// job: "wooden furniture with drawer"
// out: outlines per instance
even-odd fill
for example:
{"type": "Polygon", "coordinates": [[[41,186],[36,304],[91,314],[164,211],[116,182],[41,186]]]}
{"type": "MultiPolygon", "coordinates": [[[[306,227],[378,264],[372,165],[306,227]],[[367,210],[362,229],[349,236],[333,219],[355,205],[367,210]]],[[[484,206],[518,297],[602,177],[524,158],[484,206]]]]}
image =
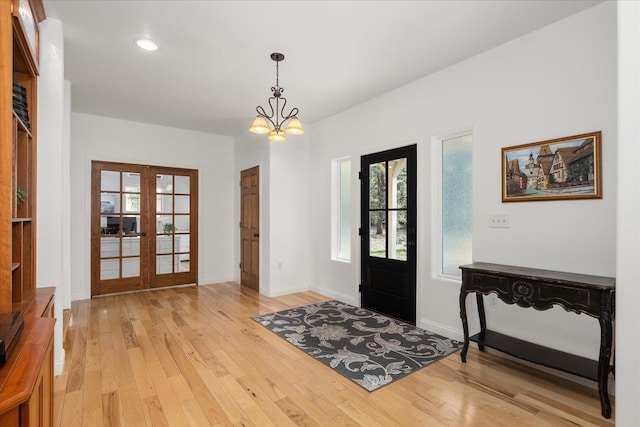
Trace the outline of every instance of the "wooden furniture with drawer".
{"type": "Polygon", "coordinates": [[[4,365],[0,366],[0,427],[51,426],[53,421],[53,329],[55,324],[54,311],[54,287],[48,288],[38,288],[27,296],[26,302],[14,305],[14,311],[23,311],[25,326],[16,345],[4,365]]]}
{"type": "Polygon", "coordinates": [[[462,362],[466,362],[466,357],[470,341],[477,342],[480,350],[484,352],[484,347],[491,347],[515,357],[597,381],[603,416],[608,419],[611,414],[611,406],[608,393],[608,374],[614,370],[611,364],[613,333],[611,324],[615,316],[615,279],[613,278],[484,263],[475,263],[461,266],[462,274],[462,282],[459,303],[464,336],[464,344],[461,354],[462,362]],[[601,340],[598,361],[588,359],[507,336],[487,329],[483,296],[494,292],[502,301],[525,308],[529,307],[539,310],[548,310],[554,305],[558,305],[569,311],[579,314],[584,313],[599,320],[601,334],[601,340]],[[469,293],[475,293],[480,321],[480,332],[470,337],[466,309],[466,298],[469,293]]]}

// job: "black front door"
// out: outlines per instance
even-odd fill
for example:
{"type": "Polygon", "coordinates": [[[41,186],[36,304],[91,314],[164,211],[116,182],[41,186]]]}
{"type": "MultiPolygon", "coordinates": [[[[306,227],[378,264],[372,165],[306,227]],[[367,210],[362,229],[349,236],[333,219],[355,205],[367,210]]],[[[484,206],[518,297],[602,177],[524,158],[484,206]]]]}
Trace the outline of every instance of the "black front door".
{"type": "Polygon", "coordinates": [[[367,155],[361,157],[361,280],[361,303],[363,307],[415,324],[416,318],[416,145],[404,147],[367,155]]]}

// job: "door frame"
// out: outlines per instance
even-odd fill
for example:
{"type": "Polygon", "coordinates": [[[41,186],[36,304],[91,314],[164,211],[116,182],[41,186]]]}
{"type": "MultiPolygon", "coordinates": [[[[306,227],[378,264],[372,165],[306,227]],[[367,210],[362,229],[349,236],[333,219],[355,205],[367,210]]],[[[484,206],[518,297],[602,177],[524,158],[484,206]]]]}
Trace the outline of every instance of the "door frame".
{"type": "MultiPolygon", "coordinates": [[[[150,165],[91,159],[90,163],[89,198],[90,203],[89,216],[90,231],[89,236],[89,272],[91,297],[114,293],[134,291],[189,284],[197,284],[198,276],[198,170],[193,169],[150,165]],[[127,279],[118,279],[121,283],[107,284],[102,290],[100,275],[101,234],[98,227],[102,213],[100,208],[101,190],[100,186],[102,170],[112,170],[121,172],[130,171],[140,173],[140,212],[132,215],[139,215],[139,232],[135,235],[140,237],[140,275],[127,279]],[[151,269],[156,268],[157,215],[156,210],[156,174],[163,174],[190,177],[189,232],[189,272],[175,272],[159,275],[151,269]]],[[[179,214],[172,203],[172,215],[179,214]]],[[[180,236],[174,230],[171,235],[180,236]]],[[[181,251],[173,248],[172,253],[181,251]]],[[[174,246],[175,239],[171,239],[174,246]]]]}
{"type": "MultiPolygon", "coordinates": [[[[413,229],[407,228],[407,262],[414,267],[410,271],[409,278],[413,283],[412,296],[413,302],[411,323],[417,324],[419,315],[418,299],[419,295],[418,282],[419,270],[417,253],[419,236],[417,231],[423,224],[418,215],[418,185],[422,175],[417,167],[419,155],[418,143],[413,141],[404,145],[389,148],[378,151],[360,154],[359,175],[359,190],[360,210],[359,214],[360,226],[358,241],[359,245],[359,265],[358,272],[360,285],[359,289],[360,305],[364,307],[363,291],[365,287],[367,278],[365,269],[368,262],[369,241],[364,242],[368,232],[364,231],[369,228],[369,219],[365,219],[365,211],[369,213],[368,200],[369,191],[363,191],[364,186],[363,182],[364,174],[369,172],[363,170],[363,159],[369,157],[374,163],[378,158],[382,161],[392,158],[407,157],[407,170],[413,168],[413,175],[414,191],[407,194],[407,212],[413,224],[413,229]],[[414,248],[409,251],[409,247],[414,248]],[[413,209],[409,210],[412,205],[413,209]]],[[[393,317],[392,314],[382,313],[393,317]]],[[[409,322],[406,318],[401,320],[409,322]]]]}
{"type": "Polygon", "coordinates": [[[240,285],[255,290],[259,292],[261,283],[261,266],[260,259],[262,258],[261,253],[260,235],[261,225],[261,168],[259,164],[240,171],[239,183],[240,187],[239,196],[240,201],[239,222],[239,265],[240,285]],[[242,191],[243,191],[243,174],[254,170],[256,171],[257,179],[257,203],[255,204],[256,216],[256,227],[247,227],[253,229],[253,235],[250,239],[251,244],[255,243],[257,247],[256,261],[252,256],[249,264],[253,265],[255,260],[257,264],[255,283],[243,283],[245,260],[243,256],[244,252],[244,244],[245,236],[243,234],[244,203],[242,191]]]}

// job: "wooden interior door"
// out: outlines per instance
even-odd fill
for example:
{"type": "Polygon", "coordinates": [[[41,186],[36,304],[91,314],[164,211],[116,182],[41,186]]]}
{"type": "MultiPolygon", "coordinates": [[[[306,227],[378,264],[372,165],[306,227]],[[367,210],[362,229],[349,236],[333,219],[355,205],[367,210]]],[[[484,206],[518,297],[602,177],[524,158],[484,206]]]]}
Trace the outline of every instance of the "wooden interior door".
{"type": "Polygon", "coordinates": [[[198,217],[197,213],[198,175],[196,170],[94,161],[92,165],[91,271],[91,282],[92,296],[141,290],[156,287],[197,283],[197,253],[198,217]]]}
{"type": "Polygon", "coordinates": [[[92,166],[92,208],[91,231],[91,282],[92,296],[139,290],[143,289],[148,267],[146,256],[149,244],[146,225],[146,206],[148,206],[148,195],[144,188],[147,181],[148,167],[141,165],[123,164],[93,161],[92,166]]]}
{"type": "Polygon", "coordinates": [[[190,169],[159,167],[150,167],[149,177],[150,181],[148,186],[152,201],[149,207],[149,230],[151,235],[149,253],[150,264],[148,286],[152,288],[193,283],[197,283],[198,251],[198,171],[190,169]]]}
{"type": "Polygon", "coordinates": [[[240,262],[241,278],[241,285],[248,287],[252,289],[259,290],[259,165],[241,172],[241,209],[240,232],[241,264],[240,262]]]}

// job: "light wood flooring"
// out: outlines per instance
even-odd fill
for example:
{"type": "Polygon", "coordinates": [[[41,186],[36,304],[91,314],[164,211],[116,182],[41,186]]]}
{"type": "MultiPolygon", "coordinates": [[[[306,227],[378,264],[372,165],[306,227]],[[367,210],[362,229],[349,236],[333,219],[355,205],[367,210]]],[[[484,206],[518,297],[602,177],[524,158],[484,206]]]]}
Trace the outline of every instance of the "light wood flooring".
{"type": "Polygon", "coordinates": [[[252,316],[329,299],[311,291],[275,298],[264,297],[235,283],[223,283],[204,286],[157,290],[73,302],[70,315],[65,315],[65,370],[55,380],[54,417],[56,426],[294,426],[572,426],[613,426],[615,421],[601,418],[597,391],[509,360],[497,354],[481,353],[475,348],[470,349],[466,364],[461,363],[458,352],[374,392],[370,393],[299,350],[252,320],[252,316]]]}

